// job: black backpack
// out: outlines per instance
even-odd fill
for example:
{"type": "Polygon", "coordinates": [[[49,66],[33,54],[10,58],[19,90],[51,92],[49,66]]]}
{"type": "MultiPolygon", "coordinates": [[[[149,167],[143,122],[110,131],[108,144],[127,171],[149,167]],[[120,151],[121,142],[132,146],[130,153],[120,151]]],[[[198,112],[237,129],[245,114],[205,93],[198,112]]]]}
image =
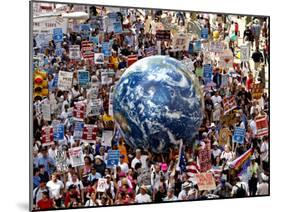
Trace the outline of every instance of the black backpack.
{"type": "Polygon", "coordinates": [[[237,189],[235,197],[238,198],[245,197],[246,195],[246,190],[244,189],[242,183],[240,186],[236,185],[234,185],[238,188],[237,189]]]}

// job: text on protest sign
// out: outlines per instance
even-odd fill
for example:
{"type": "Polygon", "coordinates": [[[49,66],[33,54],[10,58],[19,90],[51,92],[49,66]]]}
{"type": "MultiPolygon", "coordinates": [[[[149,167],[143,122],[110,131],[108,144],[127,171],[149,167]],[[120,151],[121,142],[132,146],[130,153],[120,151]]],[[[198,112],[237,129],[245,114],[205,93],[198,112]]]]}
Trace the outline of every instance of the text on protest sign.
{"type": "Polygon", "coordinates": [[[211,41],[209,44],[209,51],[218,53],[222,53],[224,50],[224,46],[223,42],[219,41],[211,41]]]}
{"type": "Polygon", "coordinates": [[[63,140],[64,138],[64,124],[57,124],[53,127],[54,131],[54,140],[56,141],[63,140]]]}
{"type": "Polygon", "coordinates": [[[200,191],[206,190],[208,191],[216,189],[215,179],[214,178],[212,173],[199,173],[201,174],[196,174],[196,179],[198,187],[200,191]]]}
{"type": "Polygon", "coordinates": [[[111,167],[110,168],[118,165],[119,161],[120,154],[119,150],[108,150],[108,156],[107,163],[107,167],[111,167]]]}
{"type": "Polygon", "coordinates": [[[70,45],[69,48],[69,58],[73,60],[77,60],[80,59],[80,46],[78,45],[70,45]]]}
{"type": "Polygon", "coordinates": [[[97,64],[104,64],[104,54],[102,53],[95,53],[94,58],[94,63],[97,64]]]}
{"type": "Polygon", "coordinates": [[[70,90],[72,87],[73,72],[59,71],[58,80],[58,88],[62,90],[70,90]]]}
{"type": "Polygon", "coordinates": [[[51,17],[45,18],[41,17],[43,18],[37,18],[33,19],[33,33],[36,34],[41,34],[39,33],[46,34],[53,34],[53,29],[57,28],[61,28],[63,33],[66,33],[67,31],[67,20],[63,19],[65,18],[57,17],[51,17]]]}
{"type": "Polygon", "coordinates": [[[207,27],[203,28],[202,27],[201,34],[201,38],[204,39],[208,39],[208,31],[209,31],[207,27]]]}
{"type": "Polygon", "coordinates": [[[98,179],[97,192],[105,192],[107,183],[106,180],[107,179],[100,178],[98,179]]]}
{"type": "Polygon", "coordinates": [[[86,141],[86,142],[93,143],[96,141],[96,137],[97,133],[98,130],[97,125],[95,125],[85,124],[83,130],[83,132],[82,139],[86,141]]]}
{"type": "Polygon", "coordinates": [[[79,29],[81,36],[83,39],[88,39],[90,35],[91,29],[91,28],[90,24],[80,24],[79,29]]]}
{"type": "Polygon", "coordinates": [[[240,143],[238,144],[243,144],[244,142],[245,135],[246,131],[245,128],[237,127],[236,126],[233,136],[233,142],[240,143]]]}
{"type": "Polygon", "coordinates": [[[234,96],[230,96],[232,97],[227,98],[229,97],[224,97],[223,101],[224,113],[225,114],[226,114],[237,107],[236,101],[234,96]]]}
{"type": "Polygon", "coordinates": [[[207,83],[212,81],[213,68],[211,64],[205,64],[203,67],[203,75],[205,83],[206,85],[207,83]]]}
{"type": "Polygon", "coordinates": [[[82,147],[76,147],[69,149],[69,151],[70,160],[72,167],[83,166],[84,164],[84,158],[83,154],[82,147]]]}
{"type": "Polygon", "coordinates": [[[263,93],[264,90],[263,85],[262,83],[254,83],[251,90],[252,98],[256,99],[260,99],[262,97],[263,93]]]}
{"type": "Polygon", "coordinates": [[[92,42],[86,41],[82,41],[81,46],[81,53],[84,59],[91,60],[93,60],[94,56],[94,44],[92,42]]]}
{"type": "Polygon", "coordinates": [[[53,127],[51,126],[44,126],[42,129],[42,146],[45,146],[54,144],[53,127]]]}
{"type": "Polygon", "coordinates": [[[258,117],[255,119],[257,130],[257,134],[255,135],[259,138],[264,136],[268,136],[268,121],[266,116],[261,116],[263,117],[258,117]]]}
{"type": "Polygon", "coordinates": [[[53,31],[53,39],[55,43],[60,42],[64,41],[63,40],[63,35],[62,28],[54,28],[53,31]]]}
{"type": "Polygon", "coordinates": [[[227,68],[228,68],[232,67],[233,63],[233,52],[229,49],[225,49],[220,57],[219,63],[220,67],[227,68]]]}
{"type": "Polygon", "coordinates": [[[84,70],[78,70],[78,84],[82,86],[86,86],[89,82],[90,78],[89,72],[84,70]]]}
{"type": "Polygon", "coordinates": [[[44,120],[47,121],[51,121],[51,109],[50,104],[42,104],[42,115],[44,120]]]}
{"type": "Polygon", "coordinates": [[[200,171],[203,172],[210,170],[212,165],[211,162],[211,149],[210,142],[206,142],[205,148],[204,149],[200,149],[198,154],[199,154],[200,171]]]}
{"type": "Polygon", "coordinates": [[[249,61],[250,57],[250,46],[248,45],[241,45],[240,48],[240,60],[241,62],[245,62],[249,61]]]}
{"type": "Polygon", "coordinates": [[[106,58],[107,57],[108,57],[112,55],[110,44],[109,42],[103,42],[102,45],[102,52],[106,58]]]}
{"type": "Polygon", "coordinates": [[[82,139],[84,124],[84,122],[81,122],[77,121],[76,123],[75,121],[74,128],[73,138],[74,140],[78,140],[82,139]]]}
{"type": "Polygon", "coordinates": [[[169,41],[171,37],[170,37],[171,35],[170,30],[157,30],[156,33],[156,40],[158,40],[169,41]]]}
{"type": "Polygon", "coordinates": [[[230,143],[230,136],[232,135],[231,131],[227,128],[224,128],[220,129],[219,135],[219,139],[218,140],[220,145],[223,146],[230,143]]]}
{"type": "Polygon", "coordinates": [[[82,102],[76,102],[74,103],[73,114],[73,118],[77,121],[84,121],[85,116],[85,112],[86,108],[84,103],[82,102]]]}

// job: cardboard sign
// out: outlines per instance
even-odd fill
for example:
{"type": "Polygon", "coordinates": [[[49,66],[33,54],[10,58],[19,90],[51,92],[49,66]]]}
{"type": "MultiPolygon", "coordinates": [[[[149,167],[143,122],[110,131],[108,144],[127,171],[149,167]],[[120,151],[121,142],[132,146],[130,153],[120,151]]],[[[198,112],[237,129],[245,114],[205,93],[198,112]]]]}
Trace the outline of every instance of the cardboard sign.
{"type": "Polygon", "coordinates": [[[212,173],[198,173],[200,174],[196,174],[196,179],[199,190],[200,191],[207,190],[205,191],[210,191],[216,189],[216,185],[215,180],[212,173]]]}
{"type": "Polygon", "coordinates": [[[100,115],[100,106],[99,102],[101,102],[97,99],[93,99],[95,100],[92,100],[91,109],[91,115],[96,116],[100,115]]]}
{"type": "Polygon", "coordinates": [[[208,28],[202,28],[201,33],[201,37],[202,39],[206,39],[207,41],[208,37],[208,30],[209,32],[208,28]]]}
{"type": "Polygon", "coordinates": [[[223,42],[219,41],[211,41],[209,44],[209,51],[218,53],[222,53],[224,50],[224,46],[223,42]]]}
{"type": "Polygon", "coordinates": [[[85,124],[83,129],[83,133],[82,138],[83,140],[90,143],[94,143],[96,140],[97,131],[98,131],[97,125],[95,125],[85,124]]]}
{"type": "Polygon", "coordinates": [[[42,104],[42,115],[44,120],[47,121],[51,121],[51,108],[50,104],[42,104]]]}
{"type": "Polygon", "coordinates": [[[130,66],[138,60],[138,56],[136,55],[129,55],[127,58],[127,67],[129,67],[130,66]]]}
{"type": "Polygon", "coordinates": [[[104,64],[104,54],[102,53],[95,53],[94,58],[94,63],[97,64],[104,64]]]}
{"type": "Polygon", "coordinates": [[[230,144],[230,136],[232,135],[231,131],[227,128],[222,128],[219,133],[219,141],[218,139],[219,145],[223,146],[227,144],[230,144]]]}
{"type": "Polygon", "coordinates": [[[82,139],[84,124],[84,122],[78,122],[80,121],[76,122],[75,121],[74,127],[73,138],[74,140],[78,140],[82,139]]]}
{"type": "Polygon", "coordinates": [[[92,42],[88,41],[82,41],[81,46],[81,53],[84,59],[89,60],[93,60],[94,56],[94,44],[92,42]]]}
{"type": "Polygon", "coordinates": [[[170,41],[169,40],[171,39],[171,35],[170,30],[157,30],[156,33],[156,40],[170,41]]]}
{"type": "Polygon", "coordinates": [[[241,45],[240,48],[240,61],[242,62],[246,62],[250,60],[250,46],[248,45],[241,45]]]}
{"type": "Polygon", "coordinates": [[[108,156],[107,163],[107,167],[111,168],[118,165],[119,162],[120,154],[119,150],[108,150],[108,156]]]}
{"type": "Polygon", "coordinates": [[[73,72],[59,71],[58,80],[58,88],[61,90],[70,90],[72,87],[73,72]]]}
{"type": "Polygon", "coordinates": [[[103,85],[107,85],[109,80],[108,79],[108,73],[106,71],[102,71],[101,74],[101,84],[103,85]]]}
{"type": "Polygon", "coordinates": [[[73,119],[77,121],[84,121],[85,116],[85,112],[86,108],[84,103],[80,102],[76,102],[74,103],[73,114],[73,119]]]}
{"type": "Polygon", "coordinates": [[[91,31],[91,27],[90,24],[80,24],[79,28],[80,34],[83,39],[88,39],[90,35],[91,31]]]}
{"type": "Polygon", "coordinates": [[[203,67],[203,76],[205,83],[206,84],[212,81],[213,69],[212,65],[210,64],[205,64],[203,67]]]}
{"type": "Polygon", "coordinates": [[[110,43],[108,42],[103,42],[102,45],[102,52],[106,58],[107,57],[108,57],[112,55],[110,43]]]}
{"type": "Polygon", "coordinates": [[[212,165],[211,162],[211,149],[210,142],[207,142],[204,149],[200,149],[198,155],[200,166],[200,170],[201,172],[205,172],[211,169],[212,165]]]}
{"type": "Polygon", "coordinates": [[[44,126],[42,129],[42,146],[46,146],[54,144],[53,127],[51,126],[44,126]]]}
{"type": "Polygon", "coordinates": [[[82,166],[86,163],[84,163],[84,158],[83,154],[82,147],[73,147],[75,148],[70,148],[69,150],[70,162],[72,166],[73,167],[82,166]]]}
{"type": "Polygon", "coordinates": [[[256,137],[260,138],[264,136],[268,136],[269,133],[268,128],[268,121],[266,116],[261,116],[263,117],[259,117],[255,118],[256,125],[257,131],[256,137]]]}
{"type": "Polygon", "coordinates": [[[54,28],[53,31],[53,39],[55,43],[60,42],[64,41],[63,40],[63,35],[62,28],[54,28]]]}
{"type": "Polygon", "coordinates": [[[245,143],[244,142],[244,141],[246,130],[245,128],[237,127],[236,126],[233,136],[233,140],[232,138],[233,142],[235,142],[241,144],[245,143]]]}
{"type": "Polygon", "coordinates": [[[88,71],[82,70],[78,70],[78,84],[82,86],[84,86],[88,85],[88,84],[90,80],[90,75],[88,71]]]}
{"type": "Polygon", "coordinates": [[[69,58],[73,60],[79,60],[80,58],[80,46],[78,45],[70,45],[69,48],[69,58]]]}
{"type": "Polygon", "coordinates": [[[225,114],[226,114],[236,108],[237,106],[235,99],[235,97],[233,96],[229,97],[228,99],[228,97],[224,97],[223,101],[224,113],[225,114]]]}
{"type": "Polygon", "coordinates": [[[100,178],[98,179],[97,192],[105,192],[106,188],[107,182],[106,183],[107,180],[103,178],[100,178]]]}
{"type": "Polygon", "coordinates": [[[114,133],[112,130],[103,130],[102,137],[102,142],[104,146],[109,146],[110,148],[111,144],[111,141],[113,137],[114,133]]]}
{"type": "Polygon", "coordinates": [[[251,91],[252,97],[252,98],[256,99],[260,99],[262,96],[264,92],[263,93],[264,89],[263,84],[261,83],[257,83],[253,84],[251,91]]]}
{"type": "Polygon", "coordinates": [[[54,132],[54,140],[56,141],[63,140],[64,138],[64,124],[57,124],[53,126],[54,132]]]}
{"type": "Polygon", "coordinates": [[[58,149],[57,152],[56,157],[55,155],[56,166],[57,170],[63,172],[69,171],[68,170],[68,166],[66,152],[58,149]]]}

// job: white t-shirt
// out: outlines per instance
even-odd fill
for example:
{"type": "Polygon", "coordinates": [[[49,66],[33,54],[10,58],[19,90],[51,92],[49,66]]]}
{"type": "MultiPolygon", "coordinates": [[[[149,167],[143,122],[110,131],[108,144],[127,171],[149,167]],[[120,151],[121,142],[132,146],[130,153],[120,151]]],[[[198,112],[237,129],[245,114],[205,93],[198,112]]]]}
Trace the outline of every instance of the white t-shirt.
{"type": "Polygon", "coordinates": [[[151,198],[150,195],[146,194],[142,195],[140,192],[137,196],[136,194],[136,199],[135,197],[136,203],[146,203],[151,202],[151,198]]]}
{"type": "Polygon", "coordinates": [[[253,133],[253,135],[256,135],[257,133],[256,122],[253,120],[251,120],[249,126],[250,124],[250,127],[253,133]]]}
{"type": "Polygon", "coordinates": [[[54,151],[51,147],[48,151],[49,156],[53,159],[55,159],[55,158],[57,154],[57,148],[54,149],[54,151]]]}
{"type": "Polygon", "coordinates": [[[78,189],[79,187],[79,190],[83,189],[84,187],[81,181],[79,180],[78,180],[75,182],[74,183],[71,179],[70,181],[67,181],[66,184],[66,189],[68,189],[70,185],[74,184],[78,189]]]}
{"type": "Polygon", "coordinates": [[[182,190],[179,194],[178,196],[178,200],[187,200],[187,194],[186,190],[182,190]]]}
{"type": "Polygon", "coordinates": [[[263,142],[261,145],[260,151],[264,153],[261,153],[260,156],[262,161],[266,161],[267,163],[268,159],[268,142],[263,142]]]}
{"type": "Polygon", "coordinates": [[[119,165],[120,167],[122,172],[126,173],[127,174],[129,170],[128,164],[124,162],[121,164],[120,162],[119,165]]]}
{"type": "Polygon", "coordinates": [[[168,196],[163,199],[163,201],[175,201],[179,199],[174,195],[172,198],[169,198],[168,196]]]}
{"type": "Polygon", "coordinates": [[[137,163],[141,163],[141,160],[136,158],[134,158],[131,163],[131,168],[135,168],[135,166],[137,163]]]}
{"type": "Polygon", "coordinates": [[[211,97],[211,99],[214,105],[217,103],[221,103],[222,99],[221,96],[215,96],[215,95],[211,97]]]}
{"type": "Polygon", "coordinates": [[[50,197],[52,198],[59,199],[60,197],[60,190],[64,188],[64,185],[62,181],[58,180],[55,182],[54,183],[51,179],[51,181],[47,182],[46,186],[47,186],[50,192],[50,197]]]}

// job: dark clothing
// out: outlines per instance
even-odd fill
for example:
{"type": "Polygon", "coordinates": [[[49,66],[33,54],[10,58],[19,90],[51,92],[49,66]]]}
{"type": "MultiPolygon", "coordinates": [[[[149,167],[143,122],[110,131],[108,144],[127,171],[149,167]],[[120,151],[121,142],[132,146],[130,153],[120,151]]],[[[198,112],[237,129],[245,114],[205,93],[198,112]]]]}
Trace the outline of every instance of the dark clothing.
{"type": "Polygon", "coordinates": [[[40,179],[44,181],[46,184],[49,180],[49,176],[47,171],[45,171],[44,174],[39,173],[41,174],[39,174],[40,179]]]}
{"type": "Polygon", "coordinates": [[[262,62],[263,62],[263,56],[261,52],[257,51],[252,54],[252,59],[253,59],[255,63],[262,62]]]}
{"type": "Polygon", "coordinates": [[[102,161],[103,162],[99,165],[95,164],[93,165],[96,170],[96,172],[100,173],[103,177],[105,172],[106,166],[106,164],[102,161]]]}
{"type": "Polygon", "coordinates": [[[155,202],[160,203],[158,202],[163,202],[163,198],[167,197],[166,196],[166,192],[162,193],[160,191],[157,191],[156,195],[155,193],[155,202]]]}

